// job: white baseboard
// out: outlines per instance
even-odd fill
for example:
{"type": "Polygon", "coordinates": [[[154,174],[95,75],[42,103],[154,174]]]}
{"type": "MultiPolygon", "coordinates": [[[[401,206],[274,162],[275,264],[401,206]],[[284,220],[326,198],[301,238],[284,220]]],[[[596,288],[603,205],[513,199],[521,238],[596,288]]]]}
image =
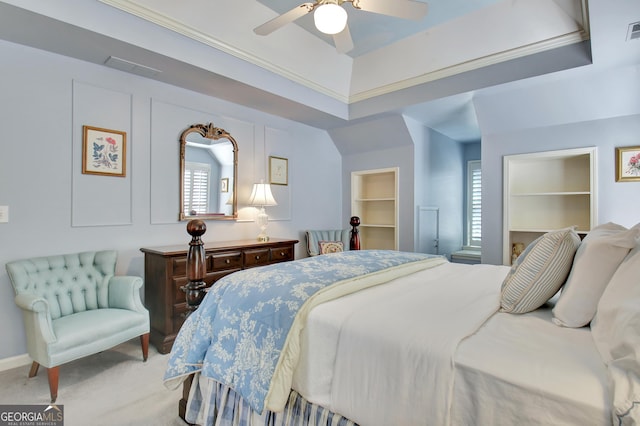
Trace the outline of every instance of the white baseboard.
{"type": "Polygon", "coordinates": [[[25,354],[16,356],[2,359],[0,359],[0,371],[4,371],[19,367],[28,365],[32,363],[32,361],[28,354],[25,354]]]}

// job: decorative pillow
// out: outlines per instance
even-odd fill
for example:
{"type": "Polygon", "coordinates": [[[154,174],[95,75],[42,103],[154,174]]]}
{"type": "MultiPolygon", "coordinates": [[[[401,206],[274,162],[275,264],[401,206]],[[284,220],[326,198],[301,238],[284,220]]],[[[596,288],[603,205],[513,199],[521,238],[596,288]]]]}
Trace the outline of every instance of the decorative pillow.
{"type": "MultiPolygon", "coordinates": [[[[604,291],[598,303],[596,312],[591,324],[591,332],[597,347],[605,363],[611,360],[615,355],[612,350],[625,331],[623,326],[634,318],[640,323],[640,287],[638,280],[640,273],[640,241],[635,248],[631,250],[618,267],[604,291]]],[[[634,332],[636,339],[640,339],[640,326],[634,332]]],[[[637,344],[632,347],[637,348],[637,344]]]]}
{"type": "Polygon", "coordinates": [[[636,239],[640,232],[640,224],[630,229],[610,222],[591,229],[576,252],[571,271],[556,305],[553,310],[554,317],[553,322],[559,326],[572,327],[583,327],[591,321],[596,312],[598,302],[611,278],[620,264],[628,253],[636,244],[636,239]]]}
{"type": "Polygon", "coordinates": [[[597,311],[591,323],[591,333],[597,348],[603,360],[607,365],[612,384],[613,404],[613,416],[614,424],[635,424],[632,420],[640,418],[640,354],[638,350],[640,339],[640,286],[638,280],[640,273],[640,242],[629,253],[621,263],[604,291],[597,306],[597,311]]]}
{"type": "Polygon", "coordinates": [[[547,233],[540,237],[530,244],[518,258],[502,284],[501,293],[501,312],[516,313],[523,313],[530,312],[538,308],[548,301],[560,288],[565,281],[570,270],[576,250],[580,244],[580,239],[575,230],[575,226],[547,233]]]}
{"type": "Polygon", "coordinates": [[[344,250],[343,241],[319,241],[319,253],[322,254],[334,253],[339,252],[343,252],[344,250]]]}

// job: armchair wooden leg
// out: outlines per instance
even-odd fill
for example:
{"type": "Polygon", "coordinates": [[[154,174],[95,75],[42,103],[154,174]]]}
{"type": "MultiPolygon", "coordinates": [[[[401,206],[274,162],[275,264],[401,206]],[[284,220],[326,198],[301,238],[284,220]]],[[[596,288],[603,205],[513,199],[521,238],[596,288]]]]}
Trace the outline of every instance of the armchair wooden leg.
{"type": "Polygon", "coordinates": [[[39,367],[39,363],[33,361],[31,368],[29,372],[29,378],[35,377],[37,375],[39,367]]]}
{"type": "Polygon", "coordinates": [[[148,356],[149,338],[149,333],[147,333],[140,336],[140,340],[142,348],[143,358],[144,361],[147,361],[148,356]]]}
{"type": "Polygon", "coordinates": [[[48,368],[48,378],[50,390],[51,398],[51,403],[55,403],[57,396],[58,391],[59,373],[59,366],[55,366],[57,367],[52,367],[48,368]]]}

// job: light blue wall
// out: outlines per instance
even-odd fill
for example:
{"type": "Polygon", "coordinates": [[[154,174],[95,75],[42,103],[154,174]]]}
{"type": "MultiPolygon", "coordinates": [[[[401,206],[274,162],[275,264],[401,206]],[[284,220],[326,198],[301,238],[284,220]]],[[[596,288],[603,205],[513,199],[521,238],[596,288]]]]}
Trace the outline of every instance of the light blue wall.
{"type": "MultiPolygon", "coordinates": [[[[351,205],[351,172],[356,171],[398,167],[399,193],[398,197],[399,213],[398,228],[399,250],[406,251],[414,251],[414,236],[413,232],[414,214],[413,192],[414,182],[413,145],[403,145],[394,148],[365,152],[359,154],[347,155],[343,157],[343,194],[344,211],[350,211],[351,205]]],[[[348,218],[345,218],[344,227],[348,227],[348,218]]]]}
{"type": "MultiPolygon", "coordinates": [[[[399,211],[398,237],[400,250],[413,251],[414,247],[414,205],[413,196],[415,180],[414,175],[414,143],[402,116],[394,115],[371,120],[363,120],[350,123],[344,127],[330,130],[330,136],[342,155],[343,161],[342,169],[343,187],[343,211],[351,212],[351,172],[356,171],[398,167],[399,193],[398,199],[399,211]]],[[[345,217],[343,226],[348,227],[348,217],[345,217]]]]}
{"type": "Polygon", "coordinates": [[[440,214],[440,254],[448,254],[461,248],[463,227],[464,144],[459,143],[435,131],[408,117],[391,116],[381,118],[373,122],[369,121],[362,122],[331,131],[331,135],[343,155],[343,209],[350,210],[350,180],[352,171],[368,170],[392,167],[399,167],[399,250],[414,251],[419,237],[417,233],[418,208],[426,206],[439,208],[440,214]]]}
{"type": "Polygon", "coordinates": [[[605,223],[611,221],[630,227],[640,222],[640,182],[615,182],[615,146],[638,146],[637,134],[640,134],[640,114],[601,120],[517,131],[484,137],[482,149],[483,184],[483,205],[482,226],[483,244],[482,259],[483,263],[501,264],[502,260],[502,214],[502,164],[504,155],[582,147],[597,146],[597,154],[598,223],[605,223]]]}
{"type": "MultiPolygon", "coordinates": [[[[415,212],[420,208],[437,208],[439,216],[438,226],[439,242],[438,253],[449,256],[453,252],[462,247],[464,214],[464,188],[466,165],[465,158],[465,145],[453,140],[438,132],[423,126],[419,123],[409,118],[405,118],[408,127],[415,143],[415,212]]],[[[425,227],[435,226],[435,217],[429,213],[425,213],[421,218],[426,221],[422,224],[416,223],[415,229],[430,241],[432,230],[420,230],[420,226],[425,227]]],[[[431,243],[423,241],[419,245],[425,246],[431,243]]],[[[416,221],[422,220],[418,215],[416,221]]]]}
{"type": "Polygon", "coordinates": [[[615,182],[615,147],[639,146],[640,122],[640,67],[630,66],[589,73],[573,73],[554,77],[548,81],[544,78],[530,82],[525,86],[510,90],[506,87],[483,94],[474,100],[482,134],[483,209],[482,222],[482,232],[483,240],[482,263],[502,264],[503,204],[502,200],[503,184],[503,155],[593,146],[597,147],[597,161],[596,172],[598,223],[615,222],[628,227],[640,222],[640,182],[615,182]]]}
{"type": "MultiPolygon", "coordinates": [[[[477,160],[481,160],[481,144],[479,140],[478,142],[474,142],[468,143],[463,144],[463,154],[464,158],[463,160],[465,163],[469,161],[477,160]]],[[[465,178],[466,180],[466,173],[465,178]]]]}
{"type": "Polygon", "coordinates": [[[461,248],[463,232],[464,179],[466,166],[464,160],[464,152],[463,145],[435,131],[431,131],[428,148],[429,154],[424,165],[426,172],[426,190],[425,205],[439,207],[439,253],[448,256],[453,252],[461,248]]]}
{"type": "MultiPolygon", "coordinates": [[[[189,243],[185,222],[178,222],[178,141],[181,132],[191,124],[211,121],[230,132],[237,140],[239,147],[238,200],[247,200],[253,182],[267,176],[267,157],[273,155],[289,158],[289,186],[274,188],[274,196],[280,205],[266,209],[272,219],[267,230],[271,236],[302,239],[304,229],[340,227],[343,223],[341,175],[326,170],[341,170],[342,164],[340,154],[326,132],[206,96],[100,66],[6,42],[0,42],[0,133],[0,204],[9,206],[9,223],[0,223],[0,339],[0,359],[27,353],[21,314],[13,302],[14,294],[4,267],[7,261],[29,257],[110,248],[118,250],[117,273],[144,276],[141,247],[189,243]],[[124,178],[81,174],[81,145],[83,124],[127,131],[127,172],[124,178]],[[309,203],[309,194],[313,194],[313,203],[309,203]]],[[[255,238],[259,230],[252,220],[254,209],[240,207],[246,220],[217,222],[208,220],[204,241],[220,241],[255,238]]],[[[296,249],[296,257],[306,256],[302,242],[296,249]]]]}

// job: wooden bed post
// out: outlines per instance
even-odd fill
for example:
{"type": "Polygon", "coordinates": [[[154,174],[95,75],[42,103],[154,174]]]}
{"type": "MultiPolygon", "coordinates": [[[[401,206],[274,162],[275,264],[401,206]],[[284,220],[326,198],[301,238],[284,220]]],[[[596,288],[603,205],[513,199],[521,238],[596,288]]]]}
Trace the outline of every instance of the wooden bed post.
{"type": "Polygon", "coordinates": [[[352,216],[350,220],[350,224],[352,227],[350,239],[350,250],[360,250],[360,239],[359,232],[357,228],[360,224],[360,218],[357,216],[352,216]]]}
{"type": "MultiPolygon", "coordinates": [[[[206,284],[204,280],[206,272],[204,244],[200,237],[206,232],[206,226],[205,222],[199,219],[192,219],[187,224],[187,231],[192,237],[189,246],[186,262],[186,268],[188,283],[180,288],[186,293],[187,315],[196,310],[202,301],[205,295],[206,284]]],[[[182,397],[179,401],[178,406],[178,413],[180,418],[186,422],[186,410],[190,389],[193,379],[193,373],[187,377],[183,383],[182,397]]]]}
{"type": "Polygon", "coordinates": [[[206,287],[204,280],[206,272],[204,243],[202,242],[201,237],[206,231],[206,226],[205,222],[199,219],[189,220],[187,227],[187,231],[192,237],[189,246],[186,263],[188,284],[181,288],[186,294],[186,302],[189,313],[196,310],[206,294],[204,290],[206,287]]]}

